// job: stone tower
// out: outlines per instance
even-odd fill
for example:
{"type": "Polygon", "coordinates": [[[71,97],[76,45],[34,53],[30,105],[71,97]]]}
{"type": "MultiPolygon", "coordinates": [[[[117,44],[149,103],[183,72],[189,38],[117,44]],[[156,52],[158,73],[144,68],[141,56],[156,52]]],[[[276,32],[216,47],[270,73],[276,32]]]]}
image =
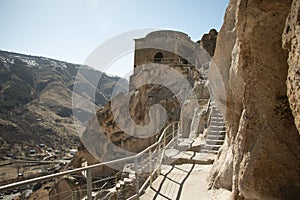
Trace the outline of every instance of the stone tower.
{"type": "Polygon", "coordinates": [[[204,48],[203,48],[197,43],[191,40],[191,38],[186,34],[181,32],[168,30],[163,30],[159,31],[155,31],[148,34],[143,38],[135,39],[134,66],[134,74],[130,78],[131,87],[131,91],[135,89],[134,84],[137,75],[139,74],[140,70],[139,66],[147,64],[156,63],[167,65],[174,68],[183,68],[180,70],[184,70],[184,68],[196,68],[199,73],[200,71],[200,78],[207,78],[205,71],[209,70],[208,69],[208,64],[211,58],[204,48]]]}

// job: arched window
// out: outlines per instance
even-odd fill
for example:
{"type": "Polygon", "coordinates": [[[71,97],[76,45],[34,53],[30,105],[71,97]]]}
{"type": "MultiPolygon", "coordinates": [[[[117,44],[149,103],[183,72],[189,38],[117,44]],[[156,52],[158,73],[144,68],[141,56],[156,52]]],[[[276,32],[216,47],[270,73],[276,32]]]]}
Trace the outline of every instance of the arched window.
{"type": "Polygon", "coordinates": [[[180,58],[180,63],[183,64],[188,64],[188,61],[187,60],[182,58],[181,60],[180,58]]]}
{"type": "Polygon", "coordinates": [[[160,52],[159,52],[155,54],[154,58],[154,62],[157,63],[161,63],[163,60],[163,54],[160,52]]]}

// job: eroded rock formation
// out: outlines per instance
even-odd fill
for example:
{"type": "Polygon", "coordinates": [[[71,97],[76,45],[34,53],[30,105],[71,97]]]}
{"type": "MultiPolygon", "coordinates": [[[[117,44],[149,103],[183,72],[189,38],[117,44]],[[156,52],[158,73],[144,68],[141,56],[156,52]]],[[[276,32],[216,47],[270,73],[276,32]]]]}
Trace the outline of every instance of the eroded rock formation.
{"type": "MultiPolygon", "coordinates": [[[[295,125],[287,95],[286,79],[288,74],[287,51],[282,48],[282,33],[284,29],[286,19],[290,11],[292,1],[274,1],[268,0],[264,1],[252,0],[231,0],[227,9],[224,23],[218,35],[217,44],[214,59],[216,65],[222,76],[222,80],[225,85],[226,94],[220,94],[215,88],[215,99],[222,106],[226,101],[226,109],[221,109],[224,113],[227,131],[226,142],[220,151],[217,160],[214,164],[210,179],[211,183],[210,187],[217,188],[226,188],[233,191],[233,199],[295,199],[300,196],[300,137],[295,125]]],[[[299,85],[297,81],[297,54],[290,53],[289,65],[288,96],[296,119],[298,115],[299,98],[296,89],[299,85]]],[[[289,33],[286,45],[293,53],[297,47],[298,37],[289,33]],[[295,46],[289,47],[289,42],[295,46]]],[[[294,10],[290,16],[294,16],[297,9],[297,3],[294,3],[294,10]]],[[[289,23],[296,23],[295,18],[291,17],[289,23]]]]}
{"type": "Polygon", "coordinates": [[[288,62],[289,66],[287,82],[287,89],[289,100],[290,106],[293,113],[295,119],[295,123],[300,133],[300,100],[299,102],[300,96],[300,69],[299,64],[300,58],[299,60],[300,52],[299,53],[300,45],[300,32],[299,34],[300,26],[300,2],[295,0],[292,5],[291,11],[288,16],[283,34],[283,47],[289,51],[289,55],[288,62]]]}
{"type": "MultiPolygon", "coordinates": [[[[164,107],[167,113],[167,121],[165,125],[173,121],[179,121],[180,117],[181,107],[178,98],[185,98],[186,93],[180,90],[178,93],[174,93],[169,89],[161,85],[149,84],[151,85],[145,85],[127,94],[121,94],[115,97],[114,98],[115,105],[113,107],[111,102],[97,112],[97,118],[90,120],[89,124],[82,138],[85,144],[94,144],[88,147],[88,151],[82,146],[77,157],[85,158],[89,164],[93,164],[99,161],[105,161],[124,157],[130,155],[130,152],[139,152],[149,146],[157,140],[157,134],[149,136],[147,131],[145,132],[136,132],[136,129],[130,129],[130,122],[123,123],[128,131],[122,130],[115,118],[123,120],[128,119],[128,107],[130,116],[134,123],[142,127],[148,125],[151,119],[150,109],[153,105],[158,104],[164,107]],[[129,98],[129,106],[123,106],[121,105],[124,100],[129,98]],[[89,154],[93,154],[97,159],[94,158],[89,154]]],[[[178,68],[175,69],[186,75],[188,79],[192,79],[192,74],[199,73],[191,68],[178,68]]],[[[208,96],[207,97],[208,92],[207,87],[202,82],[202,88],[197,82],[197,88],[201,88],[202,94],[204,94],[207,102],[208,96]]],[[[114,172],[105,168],[93,172],[104,175],[108,175],[114,172]]],[[[163,121],[163,119],[160,119],[161,113],[154,114],[151,118],[158,122],[163,121]]],[[[155,73],[162,74],[166,72],[159,69],[159,64],[154,64],[158,69],[155,73]]],[[[170,80],[169,85],[178,84],[176,80],[170,80]]],[[[152,75],[147,76],[149,77],[142,77],[150,80],[152,75]]],[[[190,116],[191,121],[193,116],[190,116]]]]}
{"type": "Polygon", "coordinates": [[[211,29],[209,32],[209,33],[203,35],[201,39],[201,40],[198,41],[199,44],[204,48],[205,48],[208,53],[212,56],[214,55],[215,48],[216,46],[216,42],[218,33],[215,29],[211,29]]]}

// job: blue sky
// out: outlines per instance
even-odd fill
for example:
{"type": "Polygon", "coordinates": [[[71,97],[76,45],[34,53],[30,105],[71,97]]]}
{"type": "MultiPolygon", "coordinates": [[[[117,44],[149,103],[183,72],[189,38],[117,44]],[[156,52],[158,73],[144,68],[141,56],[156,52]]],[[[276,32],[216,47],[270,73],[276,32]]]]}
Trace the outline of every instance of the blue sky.
{"type": "MultiPolygon", "coordinates": [[[[219,30],[223,22],[223,19],[228,0],[155,0],[152,1],[147,0],[25,0],[0,0],[0,49],[27,54],[44,56],[74,63],[84,63],[89,54],[103,42],[120,33],[142,28],[156,28],[178,30],[186,33],[195,41],[200,39],[203,34],[207,32],[212,28],[219,30]]],[[[121,58],[116,65],[130,65],[132,58],[121,58]]],[[[120,75],[125,73],[113,68],[109,73],[120,75]]],[[[132,53],[126,57],[132,57],[132,53]]]]}

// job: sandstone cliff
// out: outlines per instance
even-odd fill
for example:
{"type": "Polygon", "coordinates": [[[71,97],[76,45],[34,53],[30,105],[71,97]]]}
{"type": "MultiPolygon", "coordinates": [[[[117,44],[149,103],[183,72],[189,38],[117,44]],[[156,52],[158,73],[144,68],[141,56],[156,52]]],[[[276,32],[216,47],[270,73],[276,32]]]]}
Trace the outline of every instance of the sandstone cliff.
{"type": "Polygon", "coordinates": [[[295,119],[295,123],[300,133],[300,100],[299,102],[300,96],[300,73],[299,60],[300,52],[299,54],[300,44],[300,35],[299,31],[300,25],[300,1],[293,1],[292,8],[291,6],[291,11],[288,16],[283,34],[283,47],[289,51],[289,55],[288,62],[289,65],[287,83],[287,89],[289,100],[290,106],[292,110],[295,119]]]}
{"type": "MultiPolygon", "coordinates": [[[[149,114],[151,106],[158,104],[164,107],[166,111],[167,120],[165,124],[159,125],[162,127],[173,121],[179,121],[181,108],[178,98],[184,98],[186,95],[184,91],[178,91],[178,93],[174,93],[167,88],[161,85],[149,84],[151,85],[145,85],[127,94],[121,94],[114,97],[114,106],[112,106],[112,102],[107,103],[104,107],[97,112],[97,118],[91,119],[83,135],[82,140],[85,145],[90,144],[94,144],[89,146],[87,151],[83,144],[76,159],[86,158],[89,164],[98,163],[96,162],[120,158],[130,155],[130,152],[139,152],[154,143],[158,135],[157,134],[149,135],[149,131],[159,133],[155,130],[142,132],[135,128],[132,128],[127,115],[129,115],[133,122],[142,127],[147,126],[152,119],[158,123],[166,119],[161,119],[163,110],[157,113],[149,114]],[[129,106],[122,106],[121,102],[124,102],[125,98],[129,100],[129,106]],[[118,126],[124,122],[124,127],[118,126]],[[115,121],[120,118],[123,122],[115,121]],[[125,127],[127,131],[123,131],[125,127]]],[[[191,68],[176,68],[180,73],[184,74],[195,83],[198,83],[194,85],[200,90],[199,94],[205,99],[206,97],[206,102],[202,103],[203,107],[209,98],[209,94],[205,84],[192,79],[193,73],[199,73],[191,68]]],[[[105,168],[93,172],[98,173],[102,175],[109,175],[112,171],[105,168]]],[[[177,84],[177,80],[173,80],[168,82],[171,84],[177,84]]],[[[156,72],[160,74],[166,72],[163,70],[157,70],[156,72]]],[[[142,78],[151,79],[151,76],[145,77],[142,78]]],[[[77,161],[77,165],[81,166],[81,163],[77,161]]],[[[152,64],[155,66],[159,67],[159,64],[152,64]]],[[[192,120],[192,116],[190,116],[190,120],[192,120]]],[[[186,128],[190,131],[190,127],[186,128]]]]}
{"type": "Polygon", "coordinates": [[[200,46],[202,46],[209,54],[209,55],[213,56],[215,51],[217,37],[218,33],[215,29],[211,29],[209,32],[209,33],[203,35],[201,39],[202,40],[200,40],[196,42],[200,44],[200,46]]]}
{"type": "Polygon", "coordinates": [[[227,134],[225,143],[219,153],[211,173],[210,182],[210,188],[226,188],[233,191],[233,199],[295,199],[300,196],[300,137],[295,125],[293,116],[290,108],[291,106],[297,125],[299,121],[299,87],[297,57],[298,40],[297,25],[298,1],[294,2],[292,11],[288,19],[285,38],[285,47],[290,50],[289,65],[287,64],[288,52],[282,48],[282,35],[287,17],[291,9],[291,1],[274,1],[268,0],[264,1],[252,0],[231,0],[227,9],[223,25],[218,35],[217,44],[214,59],[217,68],[223,77],[219,80],[224,82],[226,93],[222,94],[215,88],[215,97],[221,108],[225,101],[225,107],[222,111],[225,117],[227,134]],[[287,76],[289,77],[286,85],[287,76]],[[288,102],[287,91],[289,98],[288,102]]]}

